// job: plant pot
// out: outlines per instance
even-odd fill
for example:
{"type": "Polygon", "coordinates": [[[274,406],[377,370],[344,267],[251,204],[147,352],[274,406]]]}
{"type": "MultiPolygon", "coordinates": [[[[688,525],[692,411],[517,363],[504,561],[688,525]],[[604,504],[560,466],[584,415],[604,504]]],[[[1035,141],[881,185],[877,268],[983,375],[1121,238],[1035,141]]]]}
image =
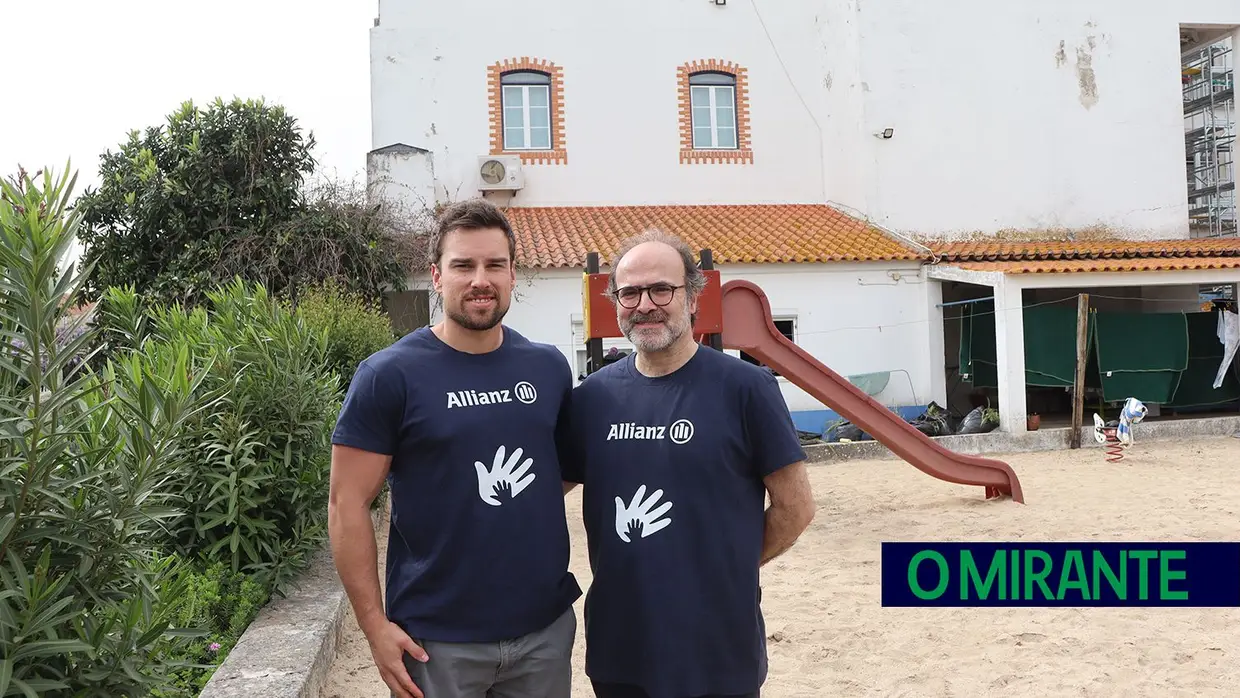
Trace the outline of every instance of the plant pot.
{"type": "Polygon", "coordinates": [[[1027,416],[1027,430],[1032,431],[1039,430],[1041,421],[1039,414],[1031,414],[1027,416]]]}

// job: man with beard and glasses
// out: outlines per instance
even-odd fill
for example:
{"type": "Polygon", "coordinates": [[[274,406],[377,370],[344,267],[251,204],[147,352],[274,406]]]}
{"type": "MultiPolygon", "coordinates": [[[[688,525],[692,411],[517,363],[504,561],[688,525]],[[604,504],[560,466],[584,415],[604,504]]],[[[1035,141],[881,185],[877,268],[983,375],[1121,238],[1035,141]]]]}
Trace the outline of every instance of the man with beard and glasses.
{"type": "Polygon", "coordinates": [[[399,698],[569,698],[571,685],[571,658],[577,623],[572,605],[582,592],[569,567],[569,540],[555,431],[572,391],[573,377],[566,358],[553,346],[534,343],[502,324],[515,284],[515,238],[504,213],[483,199],[455,204],[442,213],[431,243],[433,285],[443,299],[444,319],[432,327],[420,328],[361,362],[351,383],[333,437],[329,513],[329,528],[336,565],[383,681],[399,698]],[[386,608],[380,589],[370,507],[386,478],[390,485],[391,518],[386,565],[386,608]]]}
{"type": "Polygon", "coordinates": [[[684,241],[657,231],[649,231],[624,243],[611,267],[608,291],[616,306],[619,327],[637,351],[589,376],[574,391],[564,459],[566,481],[583,484],[583,515],[593,578],[585,602],[586,671],[599,698],[698,698],[710,696],[758,696],[768,669],[758,569],[791,547],[812,520],[815,509],[799,438],[775,377],[766,370],[696,343],[692,331],[705,278],[684,241]]]}

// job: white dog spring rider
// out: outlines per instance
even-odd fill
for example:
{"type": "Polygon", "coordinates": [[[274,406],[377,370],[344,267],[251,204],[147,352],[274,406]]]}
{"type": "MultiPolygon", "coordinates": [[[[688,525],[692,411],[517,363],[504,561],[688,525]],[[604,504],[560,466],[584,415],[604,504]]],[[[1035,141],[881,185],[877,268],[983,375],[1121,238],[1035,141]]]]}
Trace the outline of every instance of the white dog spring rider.
{"type": "Polygon", "coordinates": [[[1119,462],[1123,457],[1123,450],[1133,443],[1133,426],[1143,420],[1149,410],[1142,402],[1131,397],[1126,400],[1116,425],[1107,425],[1099,414],[1094,413],[1094,437],[1097,442],[1106,446],[1106,461],[1111,462],[1119,462]]]}

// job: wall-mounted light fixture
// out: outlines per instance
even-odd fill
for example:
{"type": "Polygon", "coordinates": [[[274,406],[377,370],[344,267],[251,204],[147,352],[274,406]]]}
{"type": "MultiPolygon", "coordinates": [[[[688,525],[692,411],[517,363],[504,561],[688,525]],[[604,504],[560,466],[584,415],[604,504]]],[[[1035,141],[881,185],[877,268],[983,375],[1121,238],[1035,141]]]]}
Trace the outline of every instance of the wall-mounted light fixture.
{"type": "Polygon", "coordinates": [[[884,139],[891,139],[894,134],[894,128],[888,127],[883,130],[874,134],[876,137],[884,139]]]}

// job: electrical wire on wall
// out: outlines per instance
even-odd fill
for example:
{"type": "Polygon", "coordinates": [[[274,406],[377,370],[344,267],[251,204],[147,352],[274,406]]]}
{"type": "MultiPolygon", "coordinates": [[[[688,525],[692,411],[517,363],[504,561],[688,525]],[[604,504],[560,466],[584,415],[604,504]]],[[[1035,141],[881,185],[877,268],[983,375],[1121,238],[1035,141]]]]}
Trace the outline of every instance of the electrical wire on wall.
{"type": "Polygon", "coordinates": [[[825,159],[825,137],[820,123],[799,89],[774,41],[759,9],[757,0],[750,0],[750,5],[757,20],[788,82],[815,126],[819,145],[818,152],[820,164],[820,178],[822,189],[822,197],[825,202],[828,198],[825,159]]]}

